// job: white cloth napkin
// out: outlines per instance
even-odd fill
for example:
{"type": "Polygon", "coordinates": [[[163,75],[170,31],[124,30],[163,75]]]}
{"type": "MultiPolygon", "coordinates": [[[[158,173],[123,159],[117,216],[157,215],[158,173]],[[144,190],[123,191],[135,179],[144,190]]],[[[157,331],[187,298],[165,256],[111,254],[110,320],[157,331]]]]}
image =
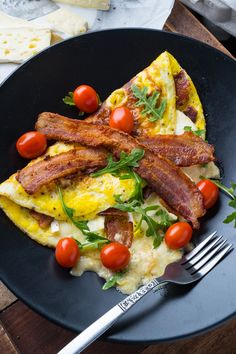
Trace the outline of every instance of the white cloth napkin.
{"type": "MultiPolygon", "coordinates": [[[[209,1],[217,6],[219,3],[220,2],[228,6],[234,10],[235,12],[236,10],[236,0],[211,0],[209,1]]],[[[203,0],[190,0],[191,3],[195,4],[202,1],[203,0]]]]}

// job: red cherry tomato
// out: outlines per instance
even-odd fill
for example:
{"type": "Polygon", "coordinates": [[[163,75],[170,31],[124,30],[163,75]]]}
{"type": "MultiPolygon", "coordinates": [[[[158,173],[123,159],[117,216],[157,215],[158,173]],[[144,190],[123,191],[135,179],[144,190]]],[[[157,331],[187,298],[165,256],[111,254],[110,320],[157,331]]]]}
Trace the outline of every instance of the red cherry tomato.
{"type": "Polygon", "coordinates": [[[206,180],[202,180],[196,184],[202,194],[203,195],[205,208],[208,209],[212,207],[216,202],[219,196],[219,188],[211,181],[207,179],[206,180]]]}
{"type": "Polygon", "coordinates": [[[57,244],[55,252],[55,256],[57,261],[62,267],[69,268],[73,267],[76,263],[80,256],[80,251],[78,246],[76,242],[73,238],[67,237],[59,240],[57,244]]]}
{"type": "Polygon", "coordinates": [[[133,116],[131,112],[128,108],[124,107],[118,107],[113,110],[110,116],[109,123],[110,127],[121,130],[125,132],[130,134],[132,132],[134,125],[134,120],[133,116]]]}
{"type": "Polygon", "coordinates": [[[168,247],[172,249],[178,249],[183,247],[187,245],[191,239],[192,235],[192,227],[186,222],[177,222],[169,227],[166,232],[165,235],[165,241],[168,247]]]}
{"type": "Polygon", "coordinates": [[[85,85],[79,85],[75,90],[73,94],[73,100],[78,109],[86,113],[91,113],[95,112],[98,108],[99,104],[99,101],[98,96],[96,92],[91,86],[85,85]]]}
{"type": "Polygon", "coordinates": [[[33,131],[24,134],[17,140],[16,147],[18,152],[23,158],[27,158],[30,159],[35,158],[43,154],[47,147],[47,141],[45,135],[39,132],[33,131]]]}
{"type": "Polygon", "coordinates": [[[117,271],[123,269],[128,265],[130,258],[130,253],[128,247],[120,243],[116,242],[111,242],[110,244],[106,245],[101,249],[100,256],[102,263],[105,267],[110,269],[113,271],[117,271]]]}

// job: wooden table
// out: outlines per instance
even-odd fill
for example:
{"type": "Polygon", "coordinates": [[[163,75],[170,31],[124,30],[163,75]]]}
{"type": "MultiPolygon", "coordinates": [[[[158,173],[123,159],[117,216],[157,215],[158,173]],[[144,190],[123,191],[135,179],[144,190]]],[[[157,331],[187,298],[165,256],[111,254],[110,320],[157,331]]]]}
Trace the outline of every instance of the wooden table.
{"type": "MultiPolygon", "coordinates": [[[[60,327],[50,322],[30,309],[20,301],[0,282],[0,354],[50,354],[55,353],[73,338],[76,334],[60,327]]],[[[98,341],[83,352],[89,354],[95,353],[102,354],[165,354],[212,354],[231,354],[236,353],[236,318],[226,324],[210,332],[200,336],[171,343],[152,345],[134,345],[116,344],[98,341]]],[[[177,32],[200,40],[207,43],[220,50],[232,57],[225,47],[180,3],[176,2],[173,10],[165,25],[165,30],[173,32],[177,32]]]]}

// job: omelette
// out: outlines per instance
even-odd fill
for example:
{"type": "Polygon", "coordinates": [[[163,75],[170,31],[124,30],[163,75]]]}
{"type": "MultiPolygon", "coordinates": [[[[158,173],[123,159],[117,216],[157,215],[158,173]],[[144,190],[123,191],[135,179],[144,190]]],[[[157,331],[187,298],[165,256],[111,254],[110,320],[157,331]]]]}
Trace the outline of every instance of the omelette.
{"type": "MultiPolygon", "coordinates": [[[[65,212],[58,191],[58,185],[67,207],[73,210],[73,217],[80,221],[86,221],[90,231],[106,237],[104,211],[108,210],[116,205],[116,194],[124,202],[129,201],[135,193],[135,180],[131,178],[123,179],[110,173],[95,177],[88,174],[82,177],[74,175],[70,178],[62,178],[44,185],[36,192],[32,194],[26,192],[15,173],[0,185],[0,207],[18,228],[41,245],[55,248],[59,240],[67,236],[72,237],[81,243],[86,242],[86,238],[83,232],[77,228],[65,212]],[[43,222],[38,218],[44,216],[43,222]]],[[[114,109],[121,106],[125,106],[131,110],[135,121],[134,136],[138,137],[144,135],[152,138],[160,134],[170,134],[181,135],[188,130],[200,132],[202,138],[205,138],[206,126],[202,106],[195,87],[191,79],[171,54],[164,52],[148,67],[139,73],[121,88],[114,91],[104,102],[96,113],[85,120],[94,124],[108,124],[109,116],[114,109]],[[137,95],[146,95],[145,99],[151,98],[155,91],[159,92],[155,102],[159,118],[151,119],[152,110],[144,112],[143,108],[136,104],[137,95]]],[[[159,247],[154,248],[152,238],[146,236],[146,225],[142,223],[136,213],[129,212],[128,216],[133,225],[133,240],[130,246],[131,259],[127,269],[117,281],[116,286],[122,292],[128,294],[133,292],[141,285],[146,283],[150,280],[163,274],[166,265],[179,259],[182,255],[182,250],[171,250],[163,241],[159,247]]],[[[94,271],[105,280],[109,280],[114,273],[102,265],[99,249],[88,248],[82,252],[80,259],[72,269],[71,274],[79,277],[86,271],[94,271]]],[[[194,182],[198,182],[201,176],[208,178],[219,178],[219,170],[212,160],[211,163],[182,167],[182,171],[194,182]]],[[[30,166],[52,157],[65,153],[76,148],[83,151],[84,147],[79,144],[58,141],[47,149],[44,155],[30,162],[30,166]]],[[[152,191],[143,203],[144,207],[155,205],[168,215],[170,221],[174,223],[179,217],[170,211],[156,193],[152,191]]],[[[158,224],[160,216],[152,212],[152,217],[158,224]]],[[[119,242],[119,231],[114,238],[119,242]]]]}

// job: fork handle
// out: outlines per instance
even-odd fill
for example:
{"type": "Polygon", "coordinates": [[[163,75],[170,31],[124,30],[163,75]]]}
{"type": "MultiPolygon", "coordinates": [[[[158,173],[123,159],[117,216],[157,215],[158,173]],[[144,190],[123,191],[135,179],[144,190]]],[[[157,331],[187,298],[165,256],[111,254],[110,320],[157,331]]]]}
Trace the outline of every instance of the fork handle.
{"type": "Polygon", "coordinates": [[[73,354],[80,353],[88,346],[104,333],[107,330],[125,313],[143,297],[157,286],[164,281],[160,278],[151,281],[137,290],[137,291],[128,296],[122,301],[112,308],[101,317],[93,323],[76,337],[61,350],[57,354],[73,354]]]}

